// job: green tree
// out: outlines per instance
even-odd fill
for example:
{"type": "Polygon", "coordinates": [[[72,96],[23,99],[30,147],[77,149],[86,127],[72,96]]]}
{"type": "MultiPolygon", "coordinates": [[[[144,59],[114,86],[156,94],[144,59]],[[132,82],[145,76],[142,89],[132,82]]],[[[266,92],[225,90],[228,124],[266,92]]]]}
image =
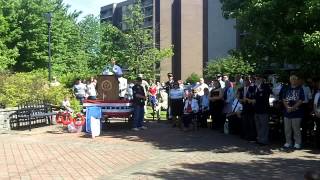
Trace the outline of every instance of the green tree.
{"type": "Polygon", "coordinates": [[[104,61],[109,61],[111,57],[117,57],[119,64],[120,64],[128,69],[127,77],[131,79],[135,78],[140,73],[144,74],[145,78],[154,78],[156,71],[155,73],[154,65],[159,62],[163,59],[172,56],[173,54],[172,48],[161,49],[155,48],[156,44],[152,35],[152,29],[145,27],[145,19],[142,8],[140,0],[136,0],[134,5],[128,7],[128,10],[124,17],[122,27],[124,31],[121,31],[117,28],[109,24],[106,25],[102,38],[102,54],[104,61]]]}
{"type": "Polygon", "coordinates": [[[130,72],[130,77],[133,78],[137,76],[137,74],[142,73],[148,78],[154,78],[155,72],[154,65],[159,62],[163,59],[172,56],[173,54],[172,48],[160,49],[156,49],[154,39],[152,35],[153,33],[152,29],[145,28],[145,17],[143,13],[143,9],[141,5],[141,0],[137,0],[134,5],[128,8],[128,12],[125,17],[124,21],[127,28],[126,32],[126,39],[128,47],[127,50],[128,57],[130,57],[127,62],[129,71],[130,72]]]}
{"type": "Polygon", "coordinates": [[[251,65],[242,58],[237,57],[233,56],[227,56],[229,57],[215,59],[215,60],[210,61],[204,71],[205,77],[208,79],[213,79],[215,78],[217,74],[227,74],[232,76],[235,75],[247,75],[255,71],[254,66],[251,65]]]}
{"type": "Polygon", "coordinates": [[[320,21],[320,5],[319,0],[294,0],[290,1],[276,0],[222,0],[224,13],[226,18],[237,18],[237,27],[244,35],[241,41],[241,45],[240,52],[243,57],[251,62],[257,62],[257,65],[265,68],[274,63],[281,65],[286,63],[293,64],[298,64],[304,69],[316,69],[313,67],[320,67],[319,55],[320,49],[318,45],[320,41],[319,37],[320,21]]]}
{"type": "Polygon", "coordinates": [[[186,80],[187,83],[194,84],[200,81],[200,76],[198,74],[194,73],[192,73],[186,80]]]}
{"type": "Polygon", "coordinates": [[[12,8],[13,4],[10,2],[6,2],[3,0],[0,1],[0,71],[3,71],[7,69],[15,63],[18,56],[18,48],[14,47],[7,46],[10,45],[10,41],[15,38],[15,32],[11,32],[10,29],[10,24],[8,21],[8,19],[12,18],[13,14],[12,8]]]}
{"type": "Polygon", "coordinates": [[[102,71],[102,70],[106,64],[111,63],[111,58],[115,58],[119,64],[126,67],[127,65],[127,60],[128,60],[130,56],[127,56],[126,51],[126,47],[127,49],[125,34],[120,30],[116,27],[109,23],[102,23],[101,26],[102,33],[101,40],[101,61],[98,62],[100,67],[99,70],[102,71]]]}
{"type": "Polygon", "coordinates": [[[87,62],[90,69],[94,71],[95,70],[99,69],[100,66],[101,68],[101,51],[100,47],[101,33],[100,21],[99,17],[95,17],[94,15],[87,15],[79,22],[80,34],[82,38],[81,40],[83,44],[83,49],[86,54],[87,54],[88,58],[87,62]]]}
{"type": "Polygon", "coordinates": [[[89,55],[84,49],[86,48],[82,39],[79,26],[76,20],[80,13],[76,11],[71,13],[68,12],[68,7],[64,4],[62,0],[15,0],[7,1],[1,0],[0,13],[1,11],[1,24],[2,30],[4,27],[6,31],[1,31],[1,50],[1,56],[6,53],[4,61],[10,66],[4,66],[19,72],[28,72],[37,69],[47,68],[48,62],[48,31],[46,22],[43,14],[47,12],[51,11],[53,15],[52,22],[52,67],[55,74],[59,75],[68,72],[72,72],[87,71],[89,55]],[[6,48],[12,51],[12,52],[6,50],[6,48]]]}

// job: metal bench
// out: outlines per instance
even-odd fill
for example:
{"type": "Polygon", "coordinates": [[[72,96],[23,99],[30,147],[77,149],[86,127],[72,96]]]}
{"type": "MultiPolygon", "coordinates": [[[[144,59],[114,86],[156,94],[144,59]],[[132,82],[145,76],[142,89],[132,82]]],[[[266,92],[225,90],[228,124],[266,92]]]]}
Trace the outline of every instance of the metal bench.
{"type": "Polygon", "coordinates": [[[52,124],[52,116],[56,114],[56,113],[52,111],[52,107],[49,103],[42,101],[32,101],[34,102],[29,102],[18,106],[18,110],[15,111],[17,112],[13,114],[10,121],[10,125],[12,129],[18,129],[22,127],[28,127],[31,132],[31,130],[32,126],[42,124],[52,124]]]}

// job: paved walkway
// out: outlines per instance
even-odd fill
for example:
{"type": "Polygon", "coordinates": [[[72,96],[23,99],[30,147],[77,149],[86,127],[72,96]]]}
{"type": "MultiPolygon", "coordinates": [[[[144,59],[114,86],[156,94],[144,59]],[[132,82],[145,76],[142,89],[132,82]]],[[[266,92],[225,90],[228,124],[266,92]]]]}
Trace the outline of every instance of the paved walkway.
{"type": "Polygon", "coordinates": [[[76,179],[149,179],[250,179],[303,179],[303,175],[307,170],[320,168],[320,156],[318,152],[308,150],[296,151],[288,153],[281,152],[275,147],[258,147],[234,136],[221,134],[207,129],[194,132],[182,132],[163,123],[150,122],[148,131],[133,132],[123,124],[114,124],[99,137],[92,139],[87,137],[83,134],[57,134],[55,126],[35,129],[31,133],[27,131],[19,132],[15,131],[8,134],[0,134],[0,179],[76,179]]]}

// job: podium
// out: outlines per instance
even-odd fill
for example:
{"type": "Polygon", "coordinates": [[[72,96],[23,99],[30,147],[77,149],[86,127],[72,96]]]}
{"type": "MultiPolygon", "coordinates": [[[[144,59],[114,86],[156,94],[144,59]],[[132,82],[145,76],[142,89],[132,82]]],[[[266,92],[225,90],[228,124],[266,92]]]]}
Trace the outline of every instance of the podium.
{"type": "Polygon", "coordinates": [[[97,94],[98,92],[97,98],[101,100],[119,100],[119,83],[117,77],[116,77],[113,75],[99,75],[97,78],[97,94]]]}

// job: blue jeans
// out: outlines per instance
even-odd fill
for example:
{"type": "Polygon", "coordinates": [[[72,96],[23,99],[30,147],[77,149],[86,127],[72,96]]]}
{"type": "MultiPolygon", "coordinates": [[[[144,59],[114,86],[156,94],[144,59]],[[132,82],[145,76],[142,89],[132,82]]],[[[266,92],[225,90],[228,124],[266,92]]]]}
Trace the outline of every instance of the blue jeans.
{"type": "Polygon", "coordinates": [[[144,114],[144,106],[138,105],[133,105],[134,109],[133,116],[134,116],[133,123],[133,127],[135,128],[139,128],[143,126],[144,114]]]}
{"type": "Polygon", "coordinates": [[[76,99],[78,99],[79,100],[81,105],[82,105],[84,100],[85,100],[85,97],[82,95],[76,95],[76,99]]]}

